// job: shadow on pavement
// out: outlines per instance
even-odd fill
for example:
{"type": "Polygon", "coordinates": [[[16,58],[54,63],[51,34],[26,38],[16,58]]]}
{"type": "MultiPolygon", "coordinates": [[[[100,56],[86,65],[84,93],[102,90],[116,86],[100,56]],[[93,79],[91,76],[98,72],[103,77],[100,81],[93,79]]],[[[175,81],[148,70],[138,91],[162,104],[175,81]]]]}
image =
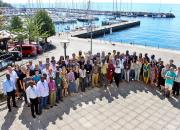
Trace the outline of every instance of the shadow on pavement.
{"type": "MultiPolygon", "coordinates": [[[[21,114],[18,118],[21,122],[23,124],[29,129],[32,130],[42,129],[46,129],[50,123],[55,124],[57,119],[62,120],[63,120],[63,115],[69,115],[69,114],[72,109],[75,110],[79,108],[77,107],[82,107],[84,103],[89,104],[90,103],[95,104],[97,99],[101,101],[105,99],[110,103],[111,103],[116,99],[122,98],[126,99],[126,97],[130,95],[132,92],[137,93],[143,92],[148,93],[150,93],[159,98],[162,100],[166,99],[165,98],[161,93],[159,90],[154,87],[146,86],[143,83],[139,82],[129,82],[131,83],[122,82],[119,88],[115,87],[110,87],[106,89],[104,88],[96,88],[88,90],[84,93],[78,93],[76,96],[64,98],[64,102],[62,102],[56,107],[51,108],[47,111],[43,111],[42,115],[34,119],[31,117],[30,108],[28,108],[24,106],[21,114]]],[[[14,109],[12,113],[8,113],[5,118],[4,124],[2,125],[1,130],[4,130],[4,128],[9,128],[12,124],[16,116],[17,112],[18,109],[14,109]]],[[[180,104],[179,99],[171,98],[168,100],[175,108],[180,109],[180,104]]]]}

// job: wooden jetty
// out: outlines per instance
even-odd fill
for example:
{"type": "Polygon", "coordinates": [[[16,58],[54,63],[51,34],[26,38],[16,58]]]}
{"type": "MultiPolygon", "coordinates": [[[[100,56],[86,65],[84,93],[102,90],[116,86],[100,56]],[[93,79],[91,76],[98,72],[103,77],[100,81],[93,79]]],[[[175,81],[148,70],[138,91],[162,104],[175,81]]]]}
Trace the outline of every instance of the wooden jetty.
{"type": "Polygon", "coordinates": [[[92,29],[92,35],[91,33],[91,29],[87,30],[86,30],[71,32],[71,36],[73,37],[84,38],[91,38],[91,34],[92,36],[92,38],[97,38],[95,37],[103,36],[105,34],[111,34],[109,33],[114,32],[122,30],[133,27],[138,26],[140,25],[140,21],[125,21],[127,22],[122,22],[115,24],[104,26],[98,28],[92,29]]]}

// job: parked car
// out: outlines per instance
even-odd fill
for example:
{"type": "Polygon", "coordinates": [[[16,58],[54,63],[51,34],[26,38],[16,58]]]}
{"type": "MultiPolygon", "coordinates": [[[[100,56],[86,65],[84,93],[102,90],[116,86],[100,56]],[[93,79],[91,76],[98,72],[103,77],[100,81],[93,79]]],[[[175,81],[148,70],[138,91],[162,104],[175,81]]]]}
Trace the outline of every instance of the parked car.
{"type": "Polygon", "coordinates": [[[20,51],[21,52],[22,50],[22,56],[24,57],[28,56],[26,57],[35,56],[37,55],[37,49],[35,45],[29,44],[24,44],[23,46],[22,44],[22,49],[21,51],[21,46],[20,45],[16,45],[14,49],[11,51],[20,51]]]}
{"type": "Polygon", "coordinates": [[[43,52],[42,46],[36,43],[32,43],[32,45],[35,45],[37,49],[37,54],[42,54],[43,52]]]}
{"type": "Polygon", "coordinates": [[[8,52],[14,56],[14,60],[17,61],[23,60],[22,59],[22,53],[19,51],[10,51],[8,52]]]}
{"type": "Polygon", "coordinates": [[[12,54],[8,53],[4,54],[1,54],[0,57],[0,71],[7,68],[8,66],[12,65],[15,61],[14,60],[14,56],[12,54]]]}

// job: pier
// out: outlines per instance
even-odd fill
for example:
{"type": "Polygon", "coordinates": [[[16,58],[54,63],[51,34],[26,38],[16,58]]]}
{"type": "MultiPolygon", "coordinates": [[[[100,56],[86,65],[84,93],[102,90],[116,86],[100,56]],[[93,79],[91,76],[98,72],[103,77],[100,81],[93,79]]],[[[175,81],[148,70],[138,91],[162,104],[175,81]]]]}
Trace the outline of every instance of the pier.
{"type": "Polygon", "coordinates": [[[91,34],[91,30],[86,30],[71,32],[71,36],[73,37],[84,38],[91,38],[91,35],[93,39],[94,38],[107,34],[111,34],[109,33],[114,32],[122,30],[133,27],[138,26],[140,25],[140,21],[125,21],[127,22],[122,22],[115,24],[104,26],[98,28],[92,29],[92,33],[91,34]]]}

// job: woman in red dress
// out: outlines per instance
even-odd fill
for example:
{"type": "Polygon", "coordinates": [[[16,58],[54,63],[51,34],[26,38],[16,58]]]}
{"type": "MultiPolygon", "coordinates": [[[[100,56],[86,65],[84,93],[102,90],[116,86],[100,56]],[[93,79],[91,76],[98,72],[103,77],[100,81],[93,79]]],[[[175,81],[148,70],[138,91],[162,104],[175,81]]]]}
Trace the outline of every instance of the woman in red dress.
{"type": "Polygon", "coordinates": [[[109,62],[107,72],[107,78],[110,84],[111,85],[113,81],[113,79],[115,68],[112,62],[112,60],[109,60],[109,62]]]}

